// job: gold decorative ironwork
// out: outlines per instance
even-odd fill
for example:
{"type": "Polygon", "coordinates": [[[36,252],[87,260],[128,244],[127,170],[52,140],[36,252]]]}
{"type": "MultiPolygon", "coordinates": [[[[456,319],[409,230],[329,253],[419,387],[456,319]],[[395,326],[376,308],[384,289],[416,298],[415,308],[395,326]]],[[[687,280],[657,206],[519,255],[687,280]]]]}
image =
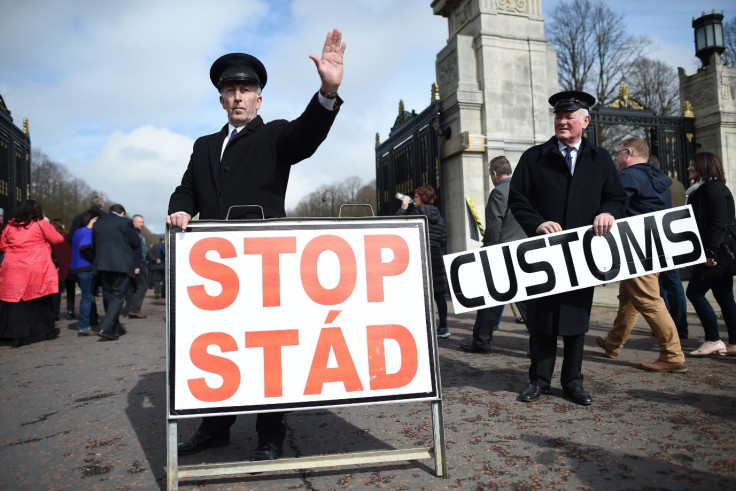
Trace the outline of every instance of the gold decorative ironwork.
{"type": "Polygon", "coordinates": [[[380,133],[376,132],[375,137],[375,145],[376,147],[380,145],[380,139],[379,134],[380,133]]]}
{"type": "Polygon", "coordinates": [[[692,143],[694,136],[694,134],[692,133],[686,133],[686,137],[687,137],[689,143],[692,143]]]}
{"type": "Polygon", "coordinates": [[[27,117],[24,117],[23,119],[23,123],[22,130],[24,134],[28,135],[29,133],[29,122],[27,117]]]}
{"type": "Polygon", "coordinates": [[[683,117],[692,118],[694,118],[694,114],[693,107],[691,101],[687,100],[683,102],[683,117]]]}
{"type": "Polygon", "coordinates": [[[439,91],[439,87],[437,83],[438,82],[433,82],[431,88],[432,101],[433,100],[440,100],[439,91]]]}
{"type": "Polygon", "coordinates": [[[631,93],[629,88],[627,84],[622,84],[622,85],[619,91],[619,97],[615,100],[607,105],[608,107],[615,108],[624,108],[640,110],[644,109],[643,106],[631,98],[631,93]]]}

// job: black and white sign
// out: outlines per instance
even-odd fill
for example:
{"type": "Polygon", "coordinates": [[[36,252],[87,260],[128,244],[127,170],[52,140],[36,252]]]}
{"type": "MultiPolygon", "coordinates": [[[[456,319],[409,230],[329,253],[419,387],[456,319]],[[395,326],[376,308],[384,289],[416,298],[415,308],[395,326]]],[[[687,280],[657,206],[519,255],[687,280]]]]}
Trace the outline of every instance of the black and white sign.
{"type": "Polygon", "coordinates": [[[705,262],[705,255],[691,207],[687,206],[616,220],[610,232],[604,236],[595,236],[592,226],[588,226],[444,256],[455,313],[461,313],[513,302],[570,291],[705,262]]]}

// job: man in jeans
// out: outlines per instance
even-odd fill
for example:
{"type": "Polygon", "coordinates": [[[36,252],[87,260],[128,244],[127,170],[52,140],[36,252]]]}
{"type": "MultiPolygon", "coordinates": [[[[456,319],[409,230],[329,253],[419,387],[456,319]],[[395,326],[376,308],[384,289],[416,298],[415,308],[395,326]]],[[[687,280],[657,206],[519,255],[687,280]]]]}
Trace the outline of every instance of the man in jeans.
{"type": "MultiPolygon", "coordinates": [[[[609,358],[615,358],[627,340],[638,318],[639,312],[643,315],[660,344],[660,355],[658,360],[652,363],[645,362],[640,365],[648,371],[665,372],[687,372],[685,359],[676,327],[661,296],[658,278],[659,272],[621,281],[619,285],[619,309],[612,328],[606,337],[598,336],[597,342],[609,358]]],[[[664,210],[671,207],[670,186],[671,180],[655,166],[647,162],[649,155],[649,147],[642,138],[629,138],[622,141],[613,157],[619,171],[619,177],[629,199],[625,213],[627,217],[664,210]]]]}

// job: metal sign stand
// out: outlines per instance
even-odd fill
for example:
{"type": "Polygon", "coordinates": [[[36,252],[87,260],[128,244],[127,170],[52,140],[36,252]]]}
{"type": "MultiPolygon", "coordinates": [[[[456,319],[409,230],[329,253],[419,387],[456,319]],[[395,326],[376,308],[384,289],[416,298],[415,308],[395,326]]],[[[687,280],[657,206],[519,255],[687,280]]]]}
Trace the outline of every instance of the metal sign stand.
{"type": "MultiPolygon", "coordinates": [[[[435,459],[435,474],[439,477],[447,477],[446,457],[441,387],[439,373],[439,358],[435,335],[433,336],[434,350],[434,377],[438,381],[437,388],[438,399],[430,401],[433,437],[433,445],[425,447],[332,454],[294,458],[284,458],[268,461],[239,461],[211,464],[179,465],[177,448],[178,442],[178,419],[167,418],[167,490],[177,490],[179,481],[197,478],[208,478],[266,472],[334,467],[361,464],[375,464],[399,461],[429,459],[435,459]]],[[[167,226],[165,242],[166,252],[166,294],[167,314],[166,318],[167,340],[167,408],[170,403],[169,398],[171,389],[168,375],[170,348],[169,343],[170,321],[169,317],[171,293],[170,282],[170,234],[167,226]]],[[[431,318],[433,335],[435,333],[434,314],[431,318]]]]}
{"type": "Polygon", "coordinates": [[[435,474],[439,477],[446,477],[447,473],[442,410],[442,401],[431,401],[433,435],[434,441],[433,446],[401,449],[358,452],[342,454],[332,454],[294,458],[282,458],[277,460],[252,462],[246,461],[227,462],[214,464],[178,465],[177,444],[177,421],[169,418],[167,426],[167,447],[168,477],[167,490],[178,490],[178,481],[196,478],[207,478],[264,472],[309,469],[364,464],[375,464],[398,461],[435,458],[435,474]]]}

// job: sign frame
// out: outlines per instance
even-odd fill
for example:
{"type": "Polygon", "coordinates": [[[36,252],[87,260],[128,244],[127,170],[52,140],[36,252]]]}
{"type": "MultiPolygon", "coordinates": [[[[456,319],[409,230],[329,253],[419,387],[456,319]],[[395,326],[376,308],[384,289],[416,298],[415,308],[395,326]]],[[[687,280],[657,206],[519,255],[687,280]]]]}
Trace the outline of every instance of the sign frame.
{"type": "Polygon", "coordinates": [[[434,458],[437,477],[446,475],[446,465],[441,387],[432,286],[432,278],[427,220],[424,216],[369,217],[320,219],[313,218],[217,221],[191,221],[185,232],[175,227],[166,229],[166,295],[167,313],[166,319],[167,339],[167,439],[168,489],[177,489],[179,479],[186,479],[280,470],[298,469],[434,458]],[[429,391],[318,402],[228,407],[204,410],[194,409],[181,410],[176,408],[175,380],[176,374],[176,313],[177,252],[176,241],[179,234],[196,234],[200,232],[267,231],[305,229],[356,231],[388,228],[415,229],[419,239],[419,250],[422,272],[424,315],[427,337],[426,353],[431,387],[429,391]],[[207,415],[238,414],[269,411],[288,411],[372,404],[419,402],[431,402],[433,445],[428,447],[350,453],[259,462],[236,462],[179,466],[177,451],[177,419],[207,415]]]}

